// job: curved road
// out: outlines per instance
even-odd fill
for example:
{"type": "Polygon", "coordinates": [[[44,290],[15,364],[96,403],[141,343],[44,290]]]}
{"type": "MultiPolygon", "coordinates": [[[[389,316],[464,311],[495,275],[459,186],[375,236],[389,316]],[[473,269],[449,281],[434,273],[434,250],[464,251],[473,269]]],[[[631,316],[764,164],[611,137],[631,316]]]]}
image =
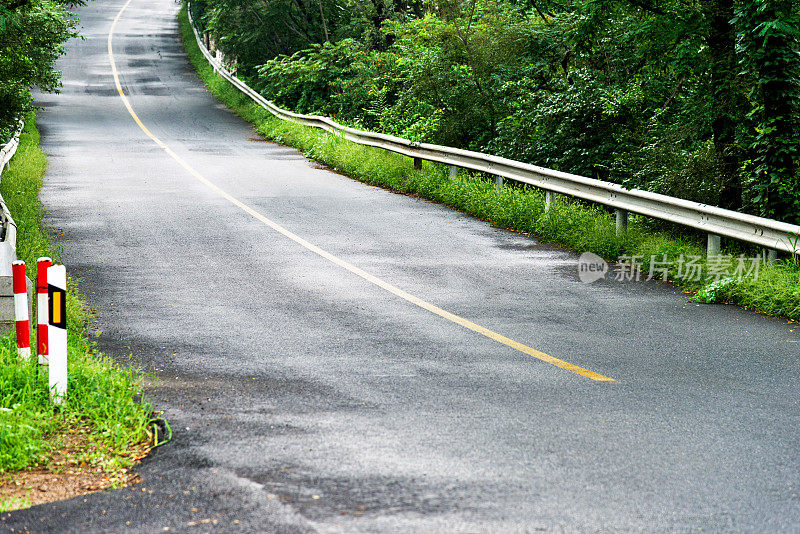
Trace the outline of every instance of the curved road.
{"type": "Polygon", "coordinates": [[[42,142],[51,162],[42,195],[51,229],[63,247],[63,260],[97,308],[101,347],[120,361],[131,360],[155,375],[146,391],[175,428],[174,441],[151,454],[138,468],[143,484],[2,515],[2,528],[14,531],[446,532],[792,531],[800,525],[798,378],[800,337],[785,322],[732,307],[695,305],[672,286],[657,283],[579,282],[575,255],[483,223],[434,204],[367,186],[315,165],[291,149],[261,141],[250,127],[213,100],[189,67],[177,34],[174,0],[133,0],[115,28],[114,52],[122,86],[143,124],[181,159],[223,191],[310,244],[418,298],[539,351],[616,380],[595,381],[517,351],[404,300],[281,234],[193,176],[136,126],[115,89],[106,45],[111,23],[125,3],[121,0],[96,0],[80,10],[86,41],[74,41],[62,62],[64,94],[39,96],[42,142]]]}

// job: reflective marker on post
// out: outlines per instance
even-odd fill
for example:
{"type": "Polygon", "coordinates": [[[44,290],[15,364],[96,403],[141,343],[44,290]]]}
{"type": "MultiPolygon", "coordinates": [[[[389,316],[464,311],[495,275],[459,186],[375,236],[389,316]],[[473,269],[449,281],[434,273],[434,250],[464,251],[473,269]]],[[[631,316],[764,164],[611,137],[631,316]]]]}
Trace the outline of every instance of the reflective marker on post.
{"type": "Polygon", "coordinates": [[[47,257],[40,257],[37,261],[37,351],[39,364],[48,365],[48,334],[49,312],[48,297],[47,270],[52,264],[51,258],[47,257]]]}
{"type": "Polygon", "coordinates": [[[48,294],[49,308],[48,312],[49,326],[48,333],[49,385],[55,403],[62,403],[67,393],[67,342],[66,319],[66,268],[62,265],[56,265],[47,268],[48,294]]]}
{"type": "Polygon", "coordinates": [[[30,326],[28,310],[27,287],[24,261],[19,260],[12,262],[12,282],[14,298],[17,344],[19,356],[27,359],[31,358],[30,341],[30,326]]]}

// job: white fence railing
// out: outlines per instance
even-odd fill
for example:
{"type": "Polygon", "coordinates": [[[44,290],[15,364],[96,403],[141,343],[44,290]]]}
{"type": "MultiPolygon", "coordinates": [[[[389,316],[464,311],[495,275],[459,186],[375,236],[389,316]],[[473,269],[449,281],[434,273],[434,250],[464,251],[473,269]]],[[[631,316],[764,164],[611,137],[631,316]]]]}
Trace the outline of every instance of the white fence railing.
{"type": "Polygon", "coordinates": [[[796,252],[794,246],[800,233],[799,226],[646,191],[624,188],[617,184],[558,171],[482,153],[423,143],[417,143],[390,135],[358,130],[343,126],[326,117],[297,114],[278,107],[231,73],[206,47],[197,30],[189,9],[189,18],[199,47],[214,70],[278,118],[325,130],[356,143],[380,148],[414,158],[418,166],[423,159],[451,166],[451,174],[462,168],[498,176],[498,184],[504,178],[538,187],[548,192],[548,207],[554,192],[605,205],[617,209],[617,230],[623,231],[627,222],[627,212],[634,213],[667,221],[707,232],[709,254],[719,254],[720,235],[765,247],[774,258],[774,251],[796,252]]]}
{"type": "MultiPolygon", "coordinates": [[[[16,260],[16,238],[17,230],[16,225],[1,195],[0,197],[0,277],[7,276],[11,276],[11,263],[16,260]]],[[[24,125],[21,121],[19,127],[9,142],[4,145],[0,145],[0,172],[10,165],[11,160],[15,154],[19,145],[19,138],[24,125]]]]}
{"type": "Polygon", "coordinates": [[[0,171],[6,168],[15,154],[19,144],[19,137],[24,126],[24,123],[20,122],[18,129],[12,137],[10,141],[4,145],[0,145],[0,171]]]}
{"type": "MultiPolygon", "coordinates": [[[[16,242],[17,230],[16,225],[1,195],[0,198],[0,335],[4,334],[14,324],[15,316],[15,305],[12,284],[12,262],[16,260],[16,242]]],[[[4,145],[0,145],[0,173],[9,165],[12,158],[15,154],[19,145],[19,137],[24,126],[21,121],[19,127],[9,142],[4,145]]],[[[30,282],[29,285],[29,303],[30,301],[30,282]]]]}

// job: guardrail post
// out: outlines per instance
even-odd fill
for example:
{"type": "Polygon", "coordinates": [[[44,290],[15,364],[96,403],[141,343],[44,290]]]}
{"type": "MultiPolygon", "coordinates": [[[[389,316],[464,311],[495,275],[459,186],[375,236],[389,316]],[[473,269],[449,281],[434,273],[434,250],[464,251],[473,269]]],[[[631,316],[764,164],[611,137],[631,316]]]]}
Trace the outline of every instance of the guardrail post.
{"type": "Polygon", "coordinates": [[[627,231],[628,219],[628,211],[620,209],[616,209],[616,235],[621,235],[627,231]]]}
{"type": "Polygon", "coordinates": [[[30,338],[30,323],[29,318],[30,314],[29,301],[29,282],[26,276],[25,265],[25,261],[17,260],[12,263],[13,290],[14,296],[15,318],[17,342],[18,353],[20,357],[26,360],[31,359],[30,338]]]}
{"type": "Polygon", "coordinates": [[[414,168],[417,170],[421,170],[422,168],[422,159],[417,157],[414,157],[414,168]]]}
{"type": "Polygon", "coordinates": [[[546,191],[545,198],[545,212],[549,211],[555,201],[555,193],[551,191],[546,191]]]}
{"type": "Polygon", "coordinates": [[[504,180],[502,176],[496,176],[495,181],[496,191],[501,191],[503,187],[504,180]]]}
{"type": "Polygon", "coordinates": [[[777,259],[777,250],[773,249],[765,249],[766,261],[769,263],[773,263],[778,260],[777,259]]]}
{"type": "Polygon", "coordinates": [[[721,250],[721,236],[714,234],[708,234],[707,249],[707,256],[716,256],[720,254],[721,250]]]}
{"type": "Polygon", "coordinates": [[[48,268],[52,266],[52,260],[48,257],[40,257],[37,261],[37,280],[36,284],[37,290],[37,344],[38,364],[43,365],[48,365],[48,350],[49,342],[48,338],[49,328],[49,314],[48,291],[47,272],[48,268]]]}
{"type": "Polygon", "coordinates": [[[458,167],[454,165],[450,165],[450,171],[449,175],[451,180],[456,178],[458,175],[459,169],[458,167]]]}

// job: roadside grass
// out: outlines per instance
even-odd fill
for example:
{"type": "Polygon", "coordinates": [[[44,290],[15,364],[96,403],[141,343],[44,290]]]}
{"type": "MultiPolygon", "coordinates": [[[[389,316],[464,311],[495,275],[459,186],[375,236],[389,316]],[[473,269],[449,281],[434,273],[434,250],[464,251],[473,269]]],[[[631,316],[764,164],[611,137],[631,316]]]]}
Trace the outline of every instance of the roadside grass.
{"type": "MultiPolygon", "coordinates": [[[[47,372],[34,362],[18,359],[14,331],[0,338],[0,474],[47,464],[50,454],[63,444],[62,436],[81,430],[91,445],[91,454],[80,460],[103,470],[112,478],[115,473],[128,468],[150,448],[156,438],[152,428],[152,405],[141,400],[140,375],[134,370],[124,369],[102,354],[88,336],[86,304],[70,280],[67,298],[68,362],[68,395],[63,406],[57,407],[50,401],[47,372]]],[[[39,147],[39,135],[35,125],[35,115],[31,114],[27,120],[17,153],[9,169],[3,172],[0,191],[18,227],[17,245],[19,258],[26,262],[29,277],[35,274],[36,259],[41,256],[59,258],[42,227],[43,210],[37,197],[48,162],[39,147]]],[[[2,506],[22,505],[27,501],[18,499],[2,506]]]]}
{"type": "Polygon", "coordinates": [[[796,321],[800,319],[800,269],[791,261],[783,261],[762,270],[757,280],[745,279],[721,291],[720,300],[742,305],[766,312],[772,315],[782,316],[796,321]]]}
{"type": "MultiPolygon", "coordinates": [[[[256,128],[265,138],[300,149],[307,157],[360,181],[394,191],[438,202],[500,227],[532,235],[543,241],[562,245],[578,253],[591,252],[611,262],[626,256],[630,263],[640,262],[641,278],[647,278],[651,272],[663,276],[658,270],[664,264],[668,265],[668,279],[679,284],[685,291],[694,292],[716,283],[718,277],[686,278],[682,260],[697,258],[702,273],[710,273],[702,234],[687,229],[680,235],[670,232],[654,230],[650,222],[639,216],[630,215],[627,233],[617,236],[614,215],[608,209],[561,196],[546,213],[544,192],[525,186],[507,185],[497,192],[493,181],[479,175],[462,171],[452,180],[445,166],[424,161],[422,170],[415,170],[411,158],[350,142],[337,135],[278,119],[213,71],[197,45],[184,5],[178,15],[182,39],[189,58],[199,77],[215,97],[256,128]]],[[[795,258],[760,265],[758,278],[737,277],[705,302],[727,302],[800,321],[800,269],[795,258]]],[[[756,248],[734,243],[726,253],[733,255],[731,269],[735,268],[738,255],[752,257],[760,252],[756,248]]]]}
{"type": "Polygon", "coordinates": [[[0,513],[27,508],[31,507],[30,492],[24,497],[19,498],[15,497],[7,498],[9,499],[0,500],[0,513]]]}

